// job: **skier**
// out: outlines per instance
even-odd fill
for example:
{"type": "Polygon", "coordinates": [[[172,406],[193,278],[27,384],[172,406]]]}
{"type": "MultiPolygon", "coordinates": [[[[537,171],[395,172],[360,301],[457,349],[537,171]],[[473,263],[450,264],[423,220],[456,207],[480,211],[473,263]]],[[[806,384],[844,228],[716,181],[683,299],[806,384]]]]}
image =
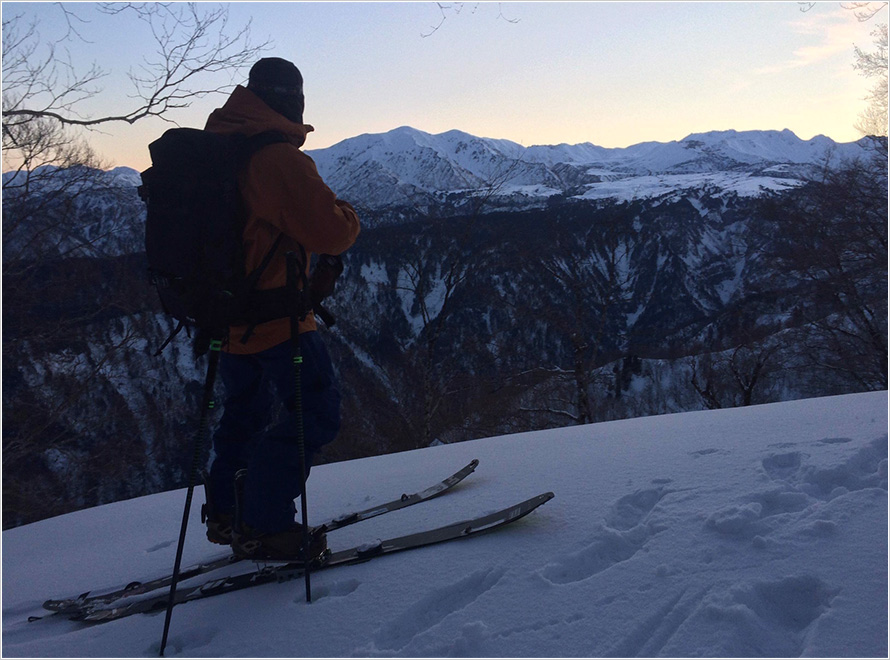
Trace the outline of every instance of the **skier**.
{"type": "MultiPolygon", "coordinates": [[[[289,318],[281,318],[252,327],[233,328],[220,360],[219,372],[225,388],[224,411],[213,440],[213,456],[206,485],[206,519],[208,540],[230,545],[237,556],[261,559],[299,559],[305,530],[295,519],[294,501],[301,492],[297,431],[298,417],[292,406],[296,383],[289,318]]],[[[320,176],[312,159],[300,150],[312,126],[303,123],[304,100],[302,75],[294,64],[281,58],[263,58],[252,66],[247,87],[237,86],[223,106],[210,114],[204,130],[221,134],[250,136],[271,130],[284,134],[288,141],[270,144],[253,155],[238,182],[248,217],[243,235],[248,273],[271,252],[271,260],[263,271],[257,287],[260,291],[286,285],[286,253],[305,250],[306,274],[311,254],[339,255],[353,244],[361,228],[354,207],[336,197],[320,176]]],[[[307,473],[317,450],[334,439],[340,427],[340,395],[327,349],[318,333],[314,316],[311,312],[299,323],[302,405],[307,473]]],[[[327,548],[324,536],[310,539],[310,557],[316,557],[327,548]]]]}

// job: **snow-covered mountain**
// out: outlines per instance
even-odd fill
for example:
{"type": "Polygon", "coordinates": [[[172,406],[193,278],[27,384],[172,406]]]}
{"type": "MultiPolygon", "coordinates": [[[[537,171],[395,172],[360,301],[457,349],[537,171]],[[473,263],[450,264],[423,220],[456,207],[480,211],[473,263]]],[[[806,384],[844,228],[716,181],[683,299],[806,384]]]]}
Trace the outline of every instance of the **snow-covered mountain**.
{"type": "Polygon", "coordinates": [[[135,188],[141,184],[140,173],[132,168],[122,166],[106,171],[102,171],[82,166],[78,166],[65,169],[50,165],[43,165],[31,171],[20,170],[4,172],[2,178],[4,194],[14,198],[20,193],[20,189],[27,187],[29,194],[40,193],[49,193],[62,191],[74,193],[86,190],[99,190],[109,188],[135,188]]]}
{"type": "MultiPolygon", "coordinates": [[[[435,135],[403,126],[383,134],[364,134],[325,149],[307,151],[332,190],[364,212],[364,225],[393,224],[407,218],[445,217],[475,212],[510,211],[543,208],[550,204],[577,201],[685,200],[702,198],[755,197],[766,191],[783,191],[800,185],[826,165],[870,156],[869,140],[839,144],[822,135],[805,142],[789,131],[718,131],[691,135],[679,141],[642,143],[625,148],[608,149],[589,144],[524,147],[511,141],[477,137],[457,130],[435,135]]],[[[102,243],[105,256],[143,251],[143,205],[134,192],[141,180],[138,171],[122,166],[106,172],[75,167],[61,174],[54,167],[42,167],[33,172],[3,173],[5,207],[13,209],[18,188],[77,197],[87,222],[70,229],[73,236],[59,237],[60,227],[42,231],[59,244],[58,252],[73,255],[95,252],[98,236],[112,237],[102,243]]],[[[4,236],[4,254],[14,253],[31,240],[29,236],[4,236]]]]}
{"type": "MultiPolygon", "coordinates": [[[[887,657],[887,393],[878,392],[729,410],[668,415],[492,438],[315,467],[309,482],[310,524],[430,485],[476,457],[479,469],[451,492],[435,500],[331,533],[328,540],[333,550],[429,528],[498,509],[541,492],[554,491],[555,498],[523,520],[501,531],[318,573],[312,579],[313,603],[306,604],[302,581],[266,585],[178,606],[173,613],[166,657],[887,657]]],[[[41,602],[168,574],[173,564],[185,492],[176,490],[86,510],[3,532],[3,657],[157,657],[164,614],[134,616],[96,627],[53,616],[29,623],[29,616],[45,616],[41,602]]],[[[199,515],[200,489],[192,506],[184,565],[221,556],[221,549],[206,542],[199,515]]],[[[209,579],[254,568],[241,563],[203,577],[209,579]]]]}
{"type": "Polygon", "coordinates": [[[514,204],[542,204],[555,195],[586,199],[654,197],[680,189],[705,187],[745,196],[759,194],[762,189],[780,189],[801,184],[799,179],[827,165],[865,155],[869,141],[839,144],[822,135],[805,142],[790,131],[721,131],[693,134],[679,141],[642,143],[625,148],[605,148],[590,144],[525,147],[510,141],[477,137],[457,130],[434,135],[409,127],[402,127],[383,134],[364,134],[325,149],[308,151],[331,187],[342,197],[368,209],[428,204],[431,199],[440,200],[454,193],[496,195],[496,207],[510,200],[514,204]]]}
{"type": "Polygon", "coordinates": [[[42,166],[30,171],[13,171],[2,173],[4,217],[20,219],[4,222],[3,257],[9,260],[62,256],[67,257],[102,256],[111,257],[137,253],[144,250],[144,227],[145,207],[137,195],[137,186],[141,184],[140,174],[131,168],[120,167],[107,171],[81,166],[64,169],[53,166],[42,166]]]}
{"type": "MultiPolygon", "coordinates": [[[[657,197],[681,190],[703,189],[746,196],[800,185],[801,178],[845,161],[869,156],[870,139],[840,144],[822,135],[803,141],[791,131],[716,131],[692,134],[679,141],[642,143],[623,148],[602,148],[591,143],[526,146],[507,140],[478,137],[455,129],[438,135],[405,126],[380,134],[363,134],[324,149],[307,150],[333,191],[362,208],[374,210],[446,200],[449,194],[493,195],[490,208],[539,205],[556,194],[572,199],[609,199],[624,200],[657,197]]],[[[127,167],[118,167],[84,183],[91,188],[136,187],[140,182],[138,171],[127,167]]],[[[39,169],[33,173],[3,173],[4,188],[30,176],[32,185],[45,179],[57,187],[75,178],[42,177],[39,169]]],[[[12,194],[14,186],[4,192],[12,194]]]]}

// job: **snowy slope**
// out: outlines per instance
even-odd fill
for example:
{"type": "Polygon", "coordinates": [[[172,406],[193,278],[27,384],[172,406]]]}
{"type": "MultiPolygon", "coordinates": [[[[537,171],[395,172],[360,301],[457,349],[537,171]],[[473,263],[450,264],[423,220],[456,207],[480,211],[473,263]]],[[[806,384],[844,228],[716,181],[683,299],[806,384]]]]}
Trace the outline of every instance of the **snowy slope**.
{"type": "Polygon", "coordinates": [[[618,201],[628,201],[647,198],[694,199],[704,192],[718,197],[729,192],[740,197],[757,197],[769,191],[783,191],[803,185],[803,181],[784,177],[752,175],[746,172],[714,172],[712,173],[678,174],[663,174],[629,177],[614,181],[606,181],[589,185],[587,191],[575,197],[579,199],[610,199],[618,201]]]}
{"type": "MultiPolygon", "coordinates": [[[[887,656],[887,394],[880,392],[739,409],[660,416],[489,439],[322,466],[310,480],[311,520],[320,520],[428,485],[476,457],[482,461],[476,473],[443,498],[331,533],[334,548],[461,519],[550,489],[557,497],[513,528],[315,575],[313,604],[305,604],[302,581],[269,585],[177,607],[174,616],[167,656],[339,657],[358,656],[887,656]]],[[[41,615],[41,600],[164,573],[172,566],[184,494],[181,490],[113,504],[3,532],[3,656],[156,656],[163,626],[163,614],[138,616],[94,627],[54,618],[28,623],[28,615],[41,615]]],[[[202,539],[196,498],[185,562],[219,555],[219,550],[202,539]]]]}

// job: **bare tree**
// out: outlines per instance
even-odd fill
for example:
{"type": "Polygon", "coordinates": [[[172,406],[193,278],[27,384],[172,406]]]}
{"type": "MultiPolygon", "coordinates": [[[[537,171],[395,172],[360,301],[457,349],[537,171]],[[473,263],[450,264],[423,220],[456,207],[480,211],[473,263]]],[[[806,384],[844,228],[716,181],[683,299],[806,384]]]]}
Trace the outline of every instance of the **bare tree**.
{"type": "Polygon", "coordinates": [[[719,370],[715,368],[713,355],[707,354],[694,357],[691,364],[690,384],[700,398],[703,405],[709,410],[720,409],[724,407],[716,381],[719,370]]]}
{"type": "MultiPolygon", "coordinates": [[[[860,22],[865,22],[873,18],[879,12],[888,5],[888,2],[840,2],[839,5],[844,9],[853,13],[860,22]]],[[[807,12],[817,5],[817,2],[798,2],[799,7],[801,12],[807,12]]]]}
{"type": "MultiPolygon", "coordinates": [[[[421,34],[422,37],[428,37],[434,34],[442,27],[449,16],[457,16],[467,9],[467,5],[469,5],[468,11],[474,14],[478,9],[481,3],[449,2],[436,2],[435,4],[439,13],[439,21],[434,25],[430,26],[429,30],[421,34]]],[[[518,23],[520,19],[516,18],[508,18],[503,12],[503,3],[497,3],[498,11],[497,19],[513,24],[518,23]]]]}
{"type": "MultiPolygon", "coordinates": [[[[63,58],[59,43],[42,43],[35,22],[23,27],[21,15],[3,22],[4,49],[3,54],[4,91],[3,98],[4,138],[9,125],[13,141],[16,128],[38,118],[51,118],[64,125],[92,127],[111,122],[133,123],[146,117],[166,117],[170,111],[186,107],[195,99],[209,94],[221,92],[230,86],[233,74],[252,62],[268,43],[254,45],[251,41],[250,23],[239,29],[229,30],[228,8],[223,5],[214,8],[195,3],[108,3],[100,6],[100,11],[114,15],[134,14],[147,28],[155,40],[156,51],[145,58],[139,69],[128,73],[134,92],[127,100],[109,99],[109,105],[119,106],[107,114],[96,116],[82,114],[81,106],[84,99],[102,92],[99,82],[109,73],[93,64],[84,69],[63,58]],[[226,84],[221,82],[211,74],[228,73],[226,84]]],[[[79,33],[72,27],[62,41],[78,37],[79,33]]],[[[78,18],[62,4],[60,8],[71,21],[78,18]]]]}
{"type": "MultiPolygon", "coordinates": [[[[427,236],[420,236],[414,245],[406,247],[396,278],[396,291],[411,303],[411,313],[417,320],[416,335],[406,350],[415,379],[410,386],[419,387],[423,404],[419,416],[419,429],[414,432],[414,447],[427,446],[436,439],[435,420],[446,401],[460,390],[459,375],[448,369],[450,362],[440,353],[449,317],[454,311],[455,298],[471,271],[484,269],[486,260],[492,256],[473,249],[477,224],[485,209],[513,178],[523,164],[522,158],[515,158],[484,176],[482,181],[466,181],[472,188],[459,208],[449,210],[460,215],[447,219],[448,231],[442,231],[447,247],[442,255],[439,241],[434,242],[427,236]]],[[[441,223],[428,210],[425,218],[431,227],[441,223]]],[[[414,210],[422,213],[419,204],[414,210]]]]}
{"type": "Polygon", "coordinates": [[[421,244],[409,249],[411,253],[402,264],[396,285],[397,290],[411,297],[414,314],[419,318],[416,341],[417,345],[409,352],[416,355],[415,365],[423,404],[420,433],[415,439],[417,447],[428,446],[433,440],[433,420],[444,398],[449,395],[448,389],[442,386],[443,375],[438,367],[440,362],[438,350],[454,300],[456,292],[467,276],[470,266],[467,256],[453,246],[444,257],[431,253],[431,245],[422,237],[421,244]]]}
{"type": "Polygon", "coordinates": [[[867,52],[855,47],[855,69],[866,78],[875,79],[875,83],[866,98],[868,105],[855,126],[863,135],[872,136],[887,136],[888,109],[888,28],[886,23],[880,25],[871,33],[874,39],[875,50],[867,52]]]}
{"type": "MultiPolygon", "coordinates": [[[[858,46],[854,46],[855,61],[854,68],[867,78],[878,78],[865,100],[869,103],[854,127],[867,136],[887,136],[888,110],[888,96],[887,23],[880,24],[872,33],[876,50],[869,52],[863,51],[858,46]]],[[[840,7],[853,13],[860,22],[867,22],[888,6],[889,2],[840,2],[840,7]]],[[[817,2],[799,2],[800,11],[806,12],[816,6],[817,2]]]]}
{"type": "Polygon", "coordinates": [[[818,370],[846,379],[862,389],[885,389],[887,385],[887,166],[886,145],[869,160],[849,163],[838,169],[826,172],[823,180],[810,183],[797,192],[767,201],[764,207],[764,220],[775,238],[767,247],[767,256],[784,276],[794,278],[800,293],[796,316],[802,320],[808,331],[806,359],[818,370]]]}
{"type": "Polygon", "coordinates": [[[774,358],[779,346],[778,342],[768,340],[763,342],[742,345],[728,351],[697,356],[692,359],[689,383],[699,396],[706,409],[717,409],[752,405],[768,400],[766,392],[769,388],[769,377],[782,367],[774,358]]]}
{"type": "Polygon", "coordinates": [[[845,9],[854,13],[859,21],[864,22],[869,20],[889,4],[887,2],[845,2],[840,4],[845,9]]]}
{"type": "Polygon", "coordinates": [[[114,382],[135,347],[147,344],[151,315],[141,315],[151,305],[136,261],[112,246],[120,235],[136,232],[140,219],[133,186],[122,187],[110,179],[88,141],[93,131],[112,122],[134,123],[150,116],[170,120],[170,113],[199,97],[224,89],[219,73],[233,74],[256,58],[263,46],[251,45],[249,25],[239,29],[229,24],[227,7],[196,4],[102,4],[95,8],[123,21],[129,13],[155,39],[156,49],[130,77],[134,93],[118,98],[100,85],[108,72],[95,65],[72,61],[67,46],[85,36],[84,6],[58,4],[68,29],[58,40],[44,37],[39,23],[21,14],[3,13],[2,146],[6,171],[3,175],[3,421],[4,527],[107,500],[110,482],[136,489],[149,478],[134,456],[118,461],[125,453],[108,438],[128,437],[128,451],[165,451],[164,447],[148,449],[137,424],[114,382]],[[96,96],[109,111],[93,115],[84,108],[96,96]],[[85,471],[99,463],[107,470],[101,482],[85,471]]]}
{"type": "Polygon", "coordinates": [[[228,79],[255,59],[268,44],[252,44],[249,24],[239,29],[231,29],[227,8],[190,3],[100,4],[98,10],[122,18],[131,12],[153,37],[156,49],[137,70],[129,73],[134,93],[121,99],[108,94],[107,105],[114,110],[98,116],[83,111],[85,100],[104,95],[100,82],[109,72],[94,64],[85,65],[72,61],[65,46],[71,41],[84,38],[78,28],[83,21],[67,4],[57,6],[67,21],[68,32],[56,41],[41,37],[38,22],[17,14],[3,20],[3,47],[2,144],[5,167],[9,168],[3,177],[4,206],[14,199],[10,223],[4,213],[3,236],[5,260],[16,257],[6,250],[15,233],[27,227],[34,236],[47,233],[33,226],[46,217],[46,206],[64,198],[69,200],[88,187],[104,164],[88,145],[89,130],[113,122],[133,123],[148,116],[167,119],[171,111],[188,106],[194,99],[226,89],[215,74],[226,71],[228,79]]]}
{"type": "Polygon", "coordinates": [[[630,219],[625,211],[619,209],[598,216],[589,223],[587,229],[579,235],[571,231],[562,231],[554,237],[554,258],[541,260],[529,255],[528,267],[543,271],[556,290],[565,292],[567,297],[563,304],[552,301],[546,307],[547,325],[567,340],[571,351],[571,365],[536,368],[538,374],[545,372],[560,382],[571,383],[572,402],[555,400],[546,406],[524,407],[524,412],[545,413],[569,419],[579,425],[595,421],[595,405],[592,399],[597,370],[619,355],[614,348],[620,344],[621,321],[631,294],[632,278],[630,265],[631,251],[628,228],[630,219]]]}

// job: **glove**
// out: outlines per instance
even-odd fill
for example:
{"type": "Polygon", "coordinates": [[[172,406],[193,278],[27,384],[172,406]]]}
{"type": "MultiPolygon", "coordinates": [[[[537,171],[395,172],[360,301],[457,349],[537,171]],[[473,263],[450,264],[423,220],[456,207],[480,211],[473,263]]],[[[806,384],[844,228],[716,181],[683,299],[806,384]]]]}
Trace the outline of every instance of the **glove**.
{"type": "Polygon", "coordinates": [[[319,258],[309,280],[308,291],[310,302],[314,311],[328,327],[332,327],[336,322],[335,318],[322,304],[323,300],[333,294],[336,282],[344,268],[341,257],[322,254],[319,258]]]}
{"type": "Polygon", "coordinates": [[[341,256],[327,255],[319,255],[318,261],[310,277],[308,289],[311,303],[315,306],[319,305],[323,300],[333,294],[337,280],[342,273],[344,268],[343,262],[341,256]]]}

